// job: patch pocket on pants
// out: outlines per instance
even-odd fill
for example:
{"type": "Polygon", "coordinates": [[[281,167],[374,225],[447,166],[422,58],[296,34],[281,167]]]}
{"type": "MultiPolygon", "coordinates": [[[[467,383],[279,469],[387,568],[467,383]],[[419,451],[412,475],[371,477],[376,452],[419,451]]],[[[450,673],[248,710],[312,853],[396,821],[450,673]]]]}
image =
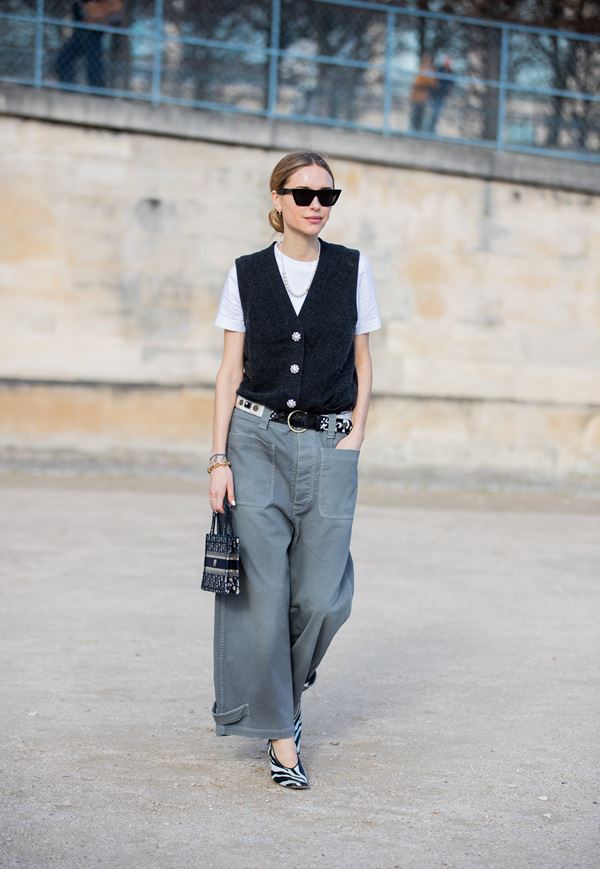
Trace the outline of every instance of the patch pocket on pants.
{"type": "Polygon", "coordinates": [[[348,450],[322,447],[319,481],[319,513],[323,518],[342,519],[353,519],[356,504],[358,484],[358,461],[361,450],[348,450]]]}
{"type": "Polygon", "coordinates": [[[265,507],[273,500],[275,480],[275,446],[252,434],[244,434],[237,431],[229,433],[227,449],[228,458],[231,462],[236,503],[240,505],[265,507]]]}

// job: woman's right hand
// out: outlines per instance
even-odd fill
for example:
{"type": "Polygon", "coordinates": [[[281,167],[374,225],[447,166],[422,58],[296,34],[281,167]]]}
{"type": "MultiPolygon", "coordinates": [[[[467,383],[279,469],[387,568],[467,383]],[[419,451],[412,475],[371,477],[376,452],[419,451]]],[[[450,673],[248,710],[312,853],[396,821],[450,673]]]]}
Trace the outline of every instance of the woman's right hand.
{"type": "Polygon", "coordinates": [[[214,512],[224,513],[223,502],[225,494],[230,505],[235,507],[235,501],[233,475],[230,466],[216,467],[210,474],[209,497],[214,512]]]}

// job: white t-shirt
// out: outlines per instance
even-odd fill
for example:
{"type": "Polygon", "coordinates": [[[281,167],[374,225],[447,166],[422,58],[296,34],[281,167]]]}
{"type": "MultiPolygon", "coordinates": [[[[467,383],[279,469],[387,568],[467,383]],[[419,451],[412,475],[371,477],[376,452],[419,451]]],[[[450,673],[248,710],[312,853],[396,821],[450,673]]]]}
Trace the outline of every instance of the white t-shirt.
{"type": "MultiPolygon", "coordinates": [[[[355,334],[367,333],[381,328],[376,292],[370,265],[365,255],[360,252],[357,286],[357,310],[358,314],[355,334]]],[[[235,263],[228,273],[221,293],[215,325],[228,330],[244,332],[245,326],[238,285],[235,263]]],[[[284,260],[285,270],[291,290],[298,293],[308,285],[315,267],[314,261],[301,261],[288,257],[278,250],[273,252],[281,273],[280,257],[284,260]]],[[[303,303],[310,293],[310,289],[307,294],[300,296],[288,295],[298,315],[303,303]]]]}

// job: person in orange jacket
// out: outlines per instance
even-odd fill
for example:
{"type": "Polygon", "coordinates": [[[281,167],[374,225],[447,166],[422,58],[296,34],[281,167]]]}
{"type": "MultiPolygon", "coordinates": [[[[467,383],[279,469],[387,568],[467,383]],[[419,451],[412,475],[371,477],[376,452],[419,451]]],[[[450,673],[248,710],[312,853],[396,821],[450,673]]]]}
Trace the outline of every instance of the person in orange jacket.
{"type": "Polygon", "coordinates": [[[423,126],[424,113],[432,92],[436,88],[437,81],[434,75],[434,70],[430,54],[423,54],[419,69],[411,87],[410,98],[411,109],[410,114],[410,125],[413,130],[421,130],[423,126]]]}

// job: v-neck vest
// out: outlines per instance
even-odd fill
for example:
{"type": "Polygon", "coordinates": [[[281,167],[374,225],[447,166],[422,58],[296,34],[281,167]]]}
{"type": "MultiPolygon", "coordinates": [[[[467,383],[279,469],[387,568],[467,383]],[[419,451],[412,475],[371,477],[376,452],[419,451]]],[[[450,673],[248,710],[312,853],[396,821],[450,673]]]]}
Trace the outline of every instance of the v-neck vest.
{"type": "Polygon", "coordinates": [[[354,340],[357,317],[356,295],[360,251],[321,240],[321,251],[311,286],[298,315],[295,310],[282,279],[275,257],[274,242],[265,249],[235,259],[238,283],[246,330],[244,341],[244,376],[238,390],[243,396],[276,410],[303,410],[314,413],[336,413],[354,408],[358,386],[354,360],[354,340]]]}

